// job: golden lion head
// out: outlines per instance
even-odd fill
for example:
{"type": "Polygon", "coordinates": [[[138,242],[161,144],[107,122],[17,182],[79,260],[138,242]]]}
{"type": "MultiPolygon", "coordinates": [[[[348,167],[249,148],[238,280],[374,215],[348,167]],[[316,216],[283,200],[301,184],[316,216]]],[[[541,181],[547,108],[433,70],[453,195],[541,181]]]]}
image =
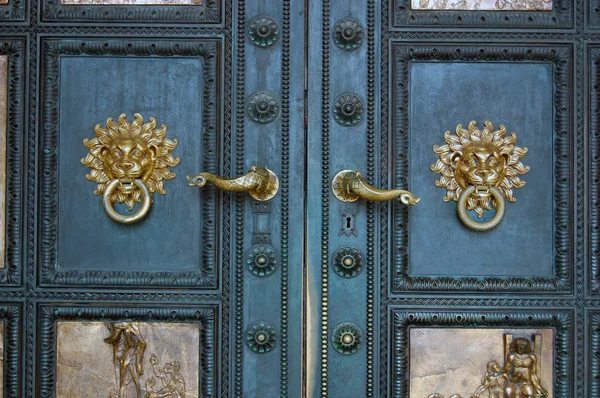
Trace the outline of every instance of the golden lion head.
{"type": "Polygon", "coordinates": [[[126,114],[120,114],[117,124],[111,117],[107,119],[106,128],[102,128],[100,124],[95,125],[96,138],[84,140],[84,145],[89,149],[89,153],[81,162],[92,169],[86,178],[98,184],[94,194],[101,195],[112,180],[118,180],[122,183],[111,195],[111,202],[125,203],[131,211],[135,204],[141,201],[142,191],[131,182],[137,179],[141,179],[152,193],[157,192],[161,194],[166,194],[162,180],[170,180],[176,176],[167,167],[175,166],[180,163],[180,158],[174,158],[170,152],[177,146],[177,140],[166,139],[167,128],[164,124],[156,130],[156,120],[151,117],[148,123],[144,123],[143,117],[136,113],[132,124],[128,123],[126,114]]]}
{"type": "Polygon", "coordinates": [[[461,124],[457,126],[455,136],[449,130],[444,133],[445,145],[432,147],[434,152],[440,158],[430,167],[432,171],[441,174],[440,179],[435,181],[435,186],[448,189],[443,201],[458,201],[462,191],[472,184],[478,189],[468,198],[467,209],[475,211],[480,219],[483,215],[485,210],[490,210],[492,206],[497,209],[497,203],[490,193],[489,188],[496,187],[507,200],[514,202],[513,188],[522,188],[526,183],[517,176],[529,172],[529,166],[524,166],[519,160],[527,154],[528,149],[514,146],[517,138],[515,132],[506,138],[506,128],[501,124],[495,132],[492,123],[488,121],[484,122],[484,130],[476,129],[476,121],[471,121],[466,131],[461,124]]]}

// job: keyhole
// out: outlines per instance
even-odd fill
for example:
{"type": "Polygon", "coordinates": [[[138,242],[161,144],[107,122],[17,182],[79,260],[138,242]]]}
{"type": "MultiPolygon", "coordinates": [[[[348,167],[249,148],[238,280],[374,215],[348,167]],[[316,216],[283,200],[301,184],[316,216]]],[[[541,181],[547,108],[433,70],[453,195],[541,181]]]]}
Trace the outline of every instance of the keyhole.
{"type": "Polygon", "coordinates": [[[352,218],[351,217],[347,217],[347,224],[346,228],[351,228],[351,222],[352,218]]]}

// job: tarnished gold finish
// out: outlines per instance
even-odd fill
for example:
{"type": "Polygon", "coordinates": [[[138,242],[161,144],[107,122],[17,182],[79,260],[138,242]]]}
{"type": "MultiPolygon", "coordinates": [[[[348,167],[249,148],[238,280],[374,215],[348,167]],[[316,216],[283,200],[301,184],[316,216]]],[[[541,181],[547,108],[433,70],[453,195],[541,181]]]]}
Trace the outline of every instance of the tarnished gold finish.
{"type": "Polygon", "coordinates": [[[139,322],[108,322],[104,324],[111,334],[103,340],[106,343],[112,345],[113,349],[113,358],[118,387],[118,391],[113,391],[111,395],[120,398],[126,397],[126,390],[130,380],[134,383],[138,397],[142,397],[142,388],[140,378],[144,373],[143,365],[146,346],[146,342],[141,332],[139,322]]]}
{"type": "Polygon", "coordinates": [[[336,198],[343,202],[349,203],[356,201],[361,198],[366,200],[382,202],[399,198],[402,203],[406,205],[415,205],[421,200],[415,197],[411,192],[398,189],[384,190],[376,188],[366,182],[360,172],[353,170],[342,170],[333,178],[332,185],[333,192],[336,198]]]}
{"type": "Polygon", "coordinates": [[[190,186],[195,186],[201,188],[209,183],[222,190],[233,192],[248,192],[253,199],[260,201],[267,201],[273,198],[277,194],[279,187],[279,182],[277,176],[270,170],[263,167],[251,166],[249,172],[242,176],[235,178],[226,178],[220,177],[208,172],[203,172],[198,174],[193,177],[187,176],[190,186]]]}
{"type": "MultiPolygon", "coordinates": [[[[499,363],[494,360],[488,362],[487,371],[483,377],[480,385],[474,393],[468,398],[502,398],[506,397],[515,398],[543,398],[549,395],[548,391],[540,385],[540,367],[542,342],[541,335],[534,335],[534,341],[521,337],[513,340],[512,334],[505,334],[504,339],[506,356],[504,360],[504,367],[500,367],[499,363]]],[[[445,398],[440,393],[429,394],[428,398],[445,398]]],[[[457,393],[449,398],[462,398],[457,393]]]]}
{"type": "Polygon", "coordinates": [[[456,129],[456,135],[452,135],[450,131],[444,133],[445,145],[433,147],[433,152],[440,157],[435,164],[430,167],[432,171],[441,175],[439,180],[434,181],[436,186],[448,190],[443,200],[447,202],[458,201],[457,211],[461,220],[469,227],[478,231],[486,231],[495,227],[503,220],[505,209],[505,199],[511,202],[517,201],[513,195],[513,188],[522,188],[526,182],[519,179],[519,175],[529,172],[529,167],[522,164],[520,160],[528,152],[527,148],[521,148],[514,145],[517,139],[515,132],[506,138],[506,128],[502,125],[495,131],[492,123],[486,121],[482,130],[476,128],[476,121],[471,121],[466,130],[459,124],[456,129]],[[472,209],[480,219],[486,210],[490,210],[493,206],[497,213],[491,221],[484,223],[472,221],[465,212],[472,209]]]}
{"type": "Polygon", "coordinates": [[[136,113],[131,124],[126,120],[127,114],[121,114],[117,123],[111,118],[107,119],[106,128],[102,128],[99,124],[95,126],[96,138],[84,140],[84,145],[89,149],[89,153],[81,162],[92,169],[86,178],[98,184],[94,194],[103,196],[103,205],[110,218],[118,222],[126,224],[137,222],[146,216],[150,209],[154,192],[166,194],[163,184],[163,179],[170,180],[176,175],[167,168],[179,164],[179,158],[174,158],[170,152],[177,146],[177,140],[166,139],[167,128],[164,124],[156,130],[156,120],[151,117],[148,123],[144,123],[143,117],[136,113]],[[132,215],[122,215],[113,208],[114,202],[126,204],[131,211],[137,203],[143,202],[141,208],[132,215]]]}
{"type": "Polygon", "coordinates": [[[181,366],[179,361],[168,362],[161,368],[157,356],[152,354],[149,359],[154,375],[147,379],[145,383],[145,394],[142,394],[141,378],[144,373],[144,357],[147,344],[142,334],[140,322],[106,322],[105,325],[111,335],[103,339],[105,343],[112,345],[113,349],[114,366],[116,375],[118,389],[109,392],[109,398],[126,398],[129,384],[132,380],[136,390],[136,398],[151,398],[184,397],[186,393],[185,379],[181,374],[181,366]],[[157,387],[156,377],[161,380],[162,388],[157,387]]]}

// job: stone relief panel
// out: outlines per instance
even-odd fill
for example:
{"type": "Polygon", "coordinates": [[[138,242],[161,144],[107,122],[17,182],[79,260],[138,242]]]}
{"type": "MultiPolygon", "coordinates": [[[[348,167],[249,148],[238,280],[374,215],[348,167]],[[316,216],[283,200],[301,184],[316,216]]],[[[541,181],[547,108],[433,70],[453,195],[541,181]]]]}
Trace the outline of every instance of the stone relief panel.
{"type": "Polygon", "coordinates": [[[463,10],[486,11],[548,11],[552,10],[553,6],[552,0],[411,0],[411,8],[415,10],[463,10]]]}
{"type": "Polygon", "coordinates": [[[192,398],[199,397],[200,341],[200,325],[192,323],[128,322],[66,322],[58,321],[57,325],[56,360],[57,371],[56,384],[56,397],[61,398],[89,397],[120,398],[192,398]]]}
{"type": "Polygon", "coordinates": [[[515,329],[419,328],[411,328],[409,332],[410,360],[410,398],[437,398],[448,397],[502,398],[511,392],[511,397],[553,397],[554,337],[552,328],[536,329],[515,329]]]}

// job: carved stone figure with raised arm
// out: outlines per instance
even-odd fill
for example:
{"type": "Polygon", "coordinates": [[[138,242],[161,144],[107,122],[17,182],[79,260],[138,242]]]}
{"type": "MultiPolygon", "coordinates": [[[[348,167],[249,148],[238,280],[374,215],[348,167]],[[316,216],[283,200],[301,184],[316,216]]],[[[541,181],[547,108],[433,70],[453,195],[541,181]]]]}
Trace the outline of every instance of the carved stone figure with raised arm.
{"type": "Polygon", "coordinates": [[[157,357],[153,354],[150,358],[150,362],[153,366],[153,371],[156,377],[160,379],[163,387],[159,390],[155,392],[154,388],[156,381],[155,377],[153,377],[146,382],[146,398],[185,398],[186,390],[185,381],[180,372],[180,365],[178,361],[166,363],[164,367],[159,367],[157,357]]]}

